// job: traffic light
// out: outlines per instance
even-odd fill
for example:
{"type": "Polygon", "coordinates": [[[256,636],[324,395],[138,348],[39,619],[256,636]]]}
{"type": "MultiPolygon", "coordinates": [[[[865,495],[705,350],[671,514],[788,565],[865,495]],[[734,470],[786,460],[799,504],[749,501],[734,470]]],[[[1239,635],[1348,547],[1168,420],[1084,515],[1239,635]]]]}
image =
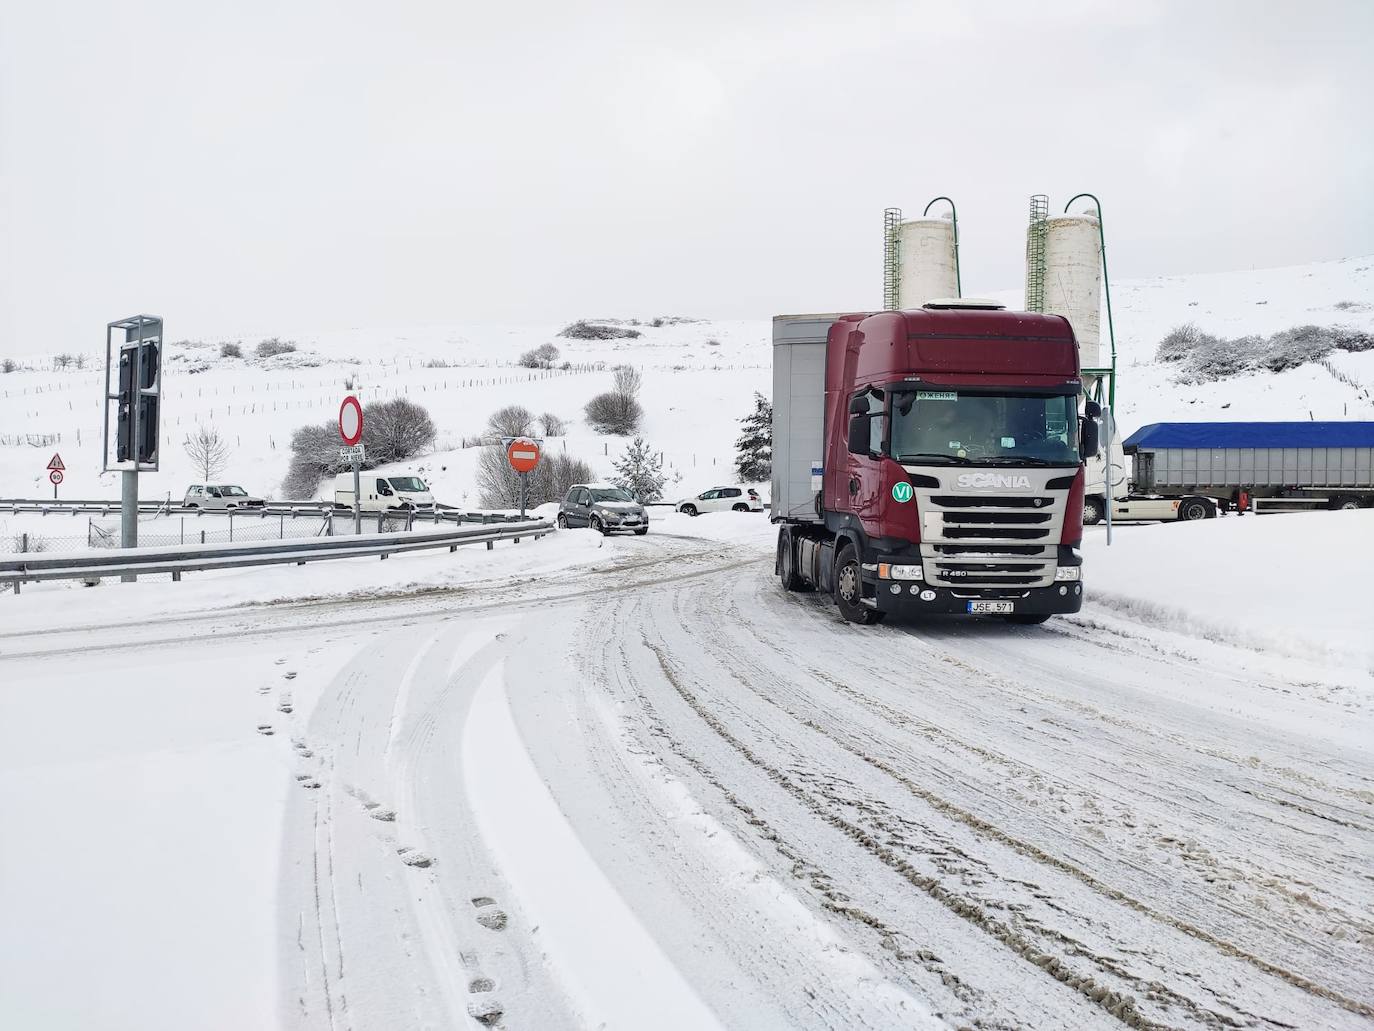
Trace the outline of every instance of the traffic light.
{"type": "Polygon", "coordinates": [[[159,372],[160,348],[156,340],[122,344],[119,356],[116,443],[116,461],[120,463],[134,461],[134,433],[136,420],[138,437],[137,458],[138,463],[156,463],[159,436],[158,415],[158,397],[154,394],[145,395],[142,391],[151,389],[156,385],[159,372]],[[138,406],[137,421],[134,417],[134,405],[138,406]]]}

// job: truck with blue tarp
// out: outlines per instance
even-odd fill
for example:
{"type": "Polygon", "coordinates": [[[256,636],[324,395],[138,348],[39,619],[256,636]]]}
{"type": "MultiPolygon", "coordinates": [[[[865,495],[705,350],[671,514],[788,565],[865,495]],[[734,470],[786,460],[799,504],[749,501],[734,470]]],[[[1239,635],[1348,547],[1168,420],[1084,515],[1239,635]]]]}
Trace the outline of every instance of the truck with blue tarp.
{"type": "MultiPolygon", "coordinates": [[[[1130,458],[1134,472],[1127,478],[1111,477],[1118,485],[1111,512],[1112,520],[1186,520],[1210,518],[1224,511],[1324,508],[1347,509],[1374,506],[1374,421],[1311,421],[1307,422],[1221,422],[1153,423],[1140,428],[1122,443],[1122,452],[1130,458]]],[[[1085,523],[1103,518],[1105,501],[1100,493],[1085,498],[1085,523]]]]}

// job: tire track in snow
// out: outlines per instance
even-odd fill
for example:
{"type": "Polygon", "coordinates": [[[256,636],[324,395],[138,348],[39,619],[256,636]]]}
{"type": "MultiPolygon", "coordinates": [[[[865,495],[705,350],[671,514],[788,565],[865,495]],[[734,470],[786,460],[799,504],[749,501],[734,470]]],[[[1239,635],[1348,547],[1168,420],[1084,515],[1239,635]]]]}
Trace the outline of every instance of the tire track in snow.
{"type": "MultiPolygon", "coordinates": [[[[724,669],[745,689],[800,723],[901,784],[908,792],[948,816],[1034,860],[1073,877],[1096,892],[1154,920],[1171,927],[1257,969],[1363,1017],[1374,1017],[1374,1007],[1253,954],[1240,946],[1152,906],[1108,884],[1082,868],[1013,835],[923,787],[889,763],[871,755],[813,719],[805,716],[758,690],[751,680],[739,675],[738,669],[751,669],[766,677],[775,673],[756,664],[743,652],[736,651],[724,669]]],[[[827,674],[810,669],[828,685],[886,720],[893,718],[892,710],[876,705],[827,674]]],[[[791,662],[796,660],[763,634],[757,624],[736,618],[727,621],[727,625],[745,627],[757,643],[791,662]]],[[[946,657],[975,675],[992,676],[952,656],[946,657]]],[[[1176,1000],[1204,1015],[1191,1000],[1180,996],[1176,1000]]],[[[882,670],[870,669],[872,676],[881,676],[882,670]]],[[[738,617],[737,609],[728,615],[738,617]]]]}
{"type": "Polygon", "coordinates": [[[682,674],[669,660],[660,647],[646,641],[644,645],[654,653],[666,679],[682,699],[722,740],[815,815],[840,830],[862,848],[906,880],[958,916],[974,925],[1079,994],[1111,1016],[1134,1028],[1163,1029],[1169,1026],[1147,1020],[1139,1011],[1134,999],[1096,983],[1093,978],[1077,976],[1055,957],[1040,950],[1010,927],[993,917],[985,908],[951,892],[935,878],[923,874],[889,847],[876,839],[862,828],[828,808],[781,770],[767,762],[736,736],[685,686],[682,674]]]}

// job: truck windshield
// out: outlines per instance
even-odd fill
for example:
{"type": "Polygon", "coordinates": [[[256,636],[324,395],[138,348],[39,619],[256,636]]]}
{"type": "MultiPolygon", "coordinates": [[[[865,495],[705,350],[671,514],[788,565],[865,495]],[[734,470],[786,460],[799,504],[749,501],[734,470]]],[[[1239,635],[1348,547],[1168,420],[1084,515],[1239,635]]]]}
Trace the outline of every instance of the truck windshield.
{"type": "Polygon", "coordinates": [[[894,391],[889,453],[898,461],[946,461],[952,464],[974,461],[996,464],[1033,464],[1078,465],[1076,395],[989,394],[934,390],[894,391]]]}
{"type": "Polygon", "coordinates": [[[427,489],[423,481],[417,477],[390,477],[389,482],[393,489],[404,492],[425,492],[427,489]]]}
{"type": "Polygon", "coordinates": [[[236,497],[246,496],[246,491],[242,488],[238,486],[224,486],[221,489],[223,496],[236,497]]]}

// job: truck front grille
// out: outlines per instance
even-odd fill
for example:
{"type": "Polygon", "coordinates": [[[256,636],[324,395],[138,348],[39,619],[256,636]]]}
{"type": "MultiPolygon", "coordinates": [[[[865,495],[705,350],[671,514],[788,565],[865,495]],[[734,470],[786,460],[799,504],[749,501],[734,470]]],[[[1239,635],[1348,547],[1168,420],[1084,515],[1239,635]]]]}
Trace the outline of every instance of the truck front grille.
{"type": "Polygon", "coordinates": [[[1020,589],[1053,585],[1067,491],[1032,485],[1032,491],[1024,494],[955,494],[935,488],[915,491],[921,517],[921,549],[926,581],[936,587],[975,589],[997,588],[1020,589]]]}

